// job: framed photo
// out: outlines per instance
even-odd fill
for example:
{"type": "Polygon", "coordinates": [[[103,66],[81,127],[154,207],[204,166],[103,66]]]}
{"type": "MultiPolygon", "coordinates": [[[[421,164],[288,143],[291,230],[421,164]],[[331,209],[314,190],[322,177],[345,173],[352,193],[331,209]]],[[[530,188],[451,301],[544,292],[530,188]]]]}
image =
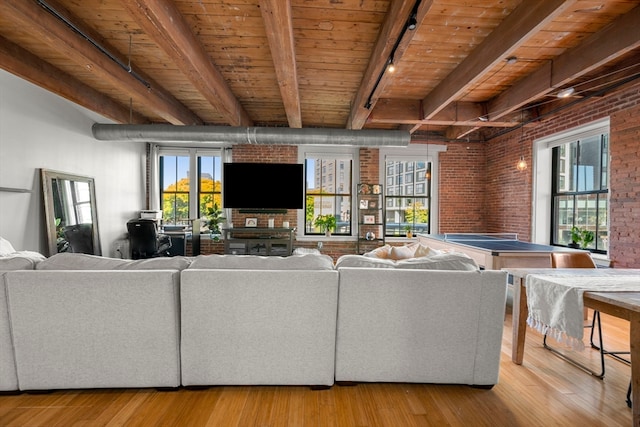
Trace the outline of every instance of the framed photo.
{"type": "Polygon", "coordinates": [[[381,186],[379,185],[373,185],[372,188],[372,193],[375,194],[380,194],[381,192],[381,186]]]}
{"type": "Polygon", "coordinates": [[[368,209],[369,205],[369,201],[367,200],[360,200],[360,209],[368,209]]]}
{"type": "Polygon", "coordinates": [[[378,208],[377,203],[378,205],[377,200],[372,200],[368,201],[368,209],[376,209],[378,208]]]}
{"type": "Polygon", "coordinates": [[[245,223],[245,227],[257,227],[257,218],[246,218],[245,223]]]}
{"type": "Polygon", "coordinates": [[[370,184],[359,184],[359,194],[371,194],[370,184]]]}
{"type": "Polygon", "coordinates": [[[363,223],[366,224],[374,224],[375,222],[375,215],[364,215],[363,218],[363,223]]]}

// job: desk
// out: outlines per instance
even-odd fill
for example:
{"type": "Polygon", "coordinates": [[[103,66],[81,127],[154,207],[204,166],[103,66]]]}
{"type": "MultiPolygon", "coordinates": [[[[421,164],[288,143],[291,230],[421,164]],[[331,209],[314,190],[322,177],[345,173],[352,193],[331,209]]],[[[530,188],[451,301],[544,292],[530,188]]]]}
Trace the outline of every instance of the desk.
{"type": "Polygon", "coordinates": [[[417,234],[418,241],[423,244],[435,249],[444,250],[452,250],[465,253],[475,260],[480,267],[490,270],[496,270],[510,268],[539,268],[551,267],[550,253],[572,251],[572,249],[547,245],[538,244],[517,240],[517,235],[510,233],[482,234],[454,233],[450,234],[417,234]]]}
{"type": "MultiPolygon", "coordinates": [[[[585,306],[619,318],[630,320],[630,337],[632,384],[633,426],[640,426],[640,292],[584,292],[583,301],[585,306]]],[[[524,355],[524,347],[526,335],[528,309],[526,291],[526,277],[530,274],[537,274],[556,273],[560,270],[564,273],[580,276],[591,276],[635,275],[640,277],[640,270],[632,269],[506,269],[514,278],[513,327],[512,338],[512,361],[517,364],[522,364],[524,355]]]]}

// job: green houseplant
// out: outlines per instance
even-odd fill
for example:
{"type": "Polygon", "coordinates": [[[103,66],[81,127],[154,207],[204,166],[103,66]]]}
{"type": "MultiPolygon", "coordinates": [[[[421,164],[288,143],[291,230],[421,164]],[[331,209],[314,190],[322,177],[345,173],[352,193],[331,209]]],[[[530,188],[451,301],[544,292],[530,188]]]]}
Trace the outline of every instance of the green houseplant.
{"type": "Polygon", "coordinates": [[[335,215],[318,215],[314,221],[314,225],[320,228],[320,230],[324,232],[327,236],[330,236],[333,229],[335,229],[337,223],[335,215]]]}
{"type": "Polygon", "coordinates": [[[208,208],[206,214],[207,219],[206,223],[212,237],[217,240],[221,234],[220,225],[226,219],[223,215],[223,212],[215,202],[213,206],[208,208]]]}
{"type": "Polygon", "coordinates": [[[407,238],[413,238],[412,229],[410,225],[406,225],[405,227],[404,225],[405,234],[407,238]]]}
{"type": "Polygon", "coordinates": [[[571,238],[572,242],[568,245],[571,247],[578,248],[586,248],[595,239],[595,235],[593,231],[575,226],[571,230],[571,238]]]}

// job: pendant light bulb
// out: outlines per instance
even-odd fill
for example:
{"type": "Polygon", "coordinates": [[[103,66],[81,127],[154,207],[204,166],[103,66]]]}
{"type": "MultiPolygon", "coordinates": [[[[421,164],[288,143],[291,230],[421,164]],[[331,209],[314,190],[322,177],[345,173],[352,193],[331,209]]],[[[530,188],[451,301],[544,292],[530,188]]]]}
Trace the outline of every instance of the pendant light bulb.
{"type": "Polygon", "coordinates": [[[517,170],[522,171],[526,170],[527,168],[527,164],[523,156],[521,156],[521,157],[517,164],[517,170]]]}

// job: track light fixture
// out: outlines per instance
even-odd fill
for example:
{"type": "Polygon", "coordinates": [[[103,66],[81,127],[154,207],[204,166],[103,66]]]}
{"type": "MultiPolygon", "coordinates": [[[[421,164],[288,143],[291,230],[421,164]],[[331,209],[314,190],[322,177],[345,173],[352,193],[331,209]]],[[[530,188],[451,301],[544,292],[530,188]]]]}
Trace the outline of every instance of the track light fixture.
{"type": "Polygon", "coordinates": [[[389,71],[391,73],[395,72],[396,68],[393,62],[393,58],[390,58],[388,62],[387,71],[389,71]]]}
{"type": "Polygon", "coordinates": [[[415,13],[412,13],[408,21],[407,26],[408,30],[415,30],[417,26],[417,17],[415,13]]]}
{"type": "Polygon", "coordinates": [[[558,92],[557,95],[558,98],[566,98],[574,94],[575,91],[574,87],[568,87],[558,92]]]}

